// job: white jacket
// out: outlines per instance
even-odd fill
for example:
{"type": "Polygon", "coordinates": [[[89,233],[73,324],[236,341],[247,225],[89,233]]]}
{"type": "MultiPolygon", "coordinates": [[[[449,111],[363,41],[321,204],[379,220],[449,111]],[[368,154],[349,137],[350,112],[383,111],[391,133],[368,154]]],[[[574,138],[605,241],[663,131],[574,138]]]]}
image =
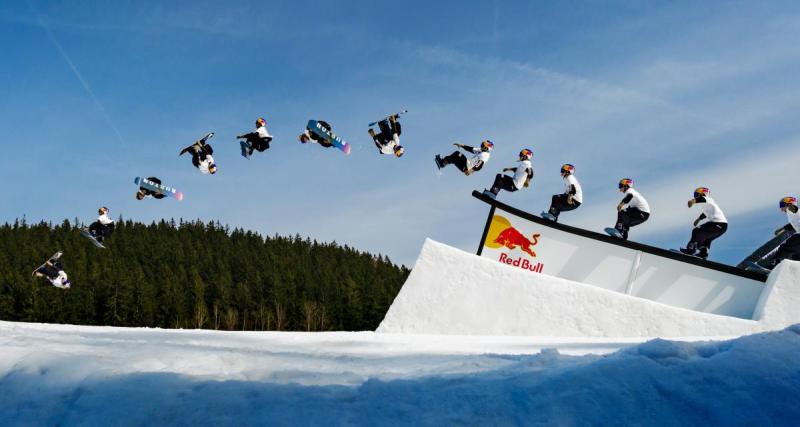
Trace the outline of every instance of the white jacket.
{"type": "Polygon", "coordinates": [[[643,212],[650,213],[650,209],[649,205],[642,195],[632,188],[628,188],[624,193],[626,196],[631,194],[632,198],[625,206],[628,207],[635,208],[643,212]]]}
{"type": "Polygon", "coordinates": [[[789,222],[795,230],[795,232],[800,232],[800,211],[799,209],[797,213],[793,213],[791,210],[787,209],[787,217],[789,222]]]}
{"type": "Polygon", "coordinates": [[[701,223],[708,222],[723,223],[727,223],[728,221],[725,216],[721,209],[712,198],[708,196],[704,196],[706,203],[697,203],[703,205],[703,213],[705,217],[701,223]]]}
{"type": "Polygon", "coordinates": [[[271,136],[268,131],[266,127],[267,126],[259,126],[256,130],[256,131],[261,139],[271,138],[271,136]]]}
{"type": "Polygon", "coordinates": [[[105,214],[103,214],[98,217],[98,222],[103,225],[108,225],[114,222],[114,221],[110,219],[107,213],[105,214]]]}
{"type": "Polygon", "coordinates": [[[572,174],[571,174],[564,178],[565,184],[565,194],[569,194],[571,190],[570,186],[575,185],[576,192],[573,196],[573,200],[579,203],[583,203],[582,194],[582,189],[576,177],[572,174]]]}
{"type": "Polygon", "coordinates": [[[524,188],[524,183],[528,177],[528,173],[529,169],[532,173],[533,168],[530,160],[525,160],[520,162],[519,166],[516,167],[516,170],[512,179],[517,190],[524,188]]]}
{"type": "Polygon", "coordinates": [[[482,163],[484,167],[488,161],[490,157],[490,152],[481,150],[482,148],[478,147],[471,150],[475,155],[467,160],[467,169],[471,170],[482,163]]]}
{"type": "Polygon", "coordinates": [[[202,174],[209,174],[210,172],[209,167],[214,163],[214,159],[211,155],[207,155],[205,159],[204,160],[199,162],[199,166],[198,168],[202,174]]]}

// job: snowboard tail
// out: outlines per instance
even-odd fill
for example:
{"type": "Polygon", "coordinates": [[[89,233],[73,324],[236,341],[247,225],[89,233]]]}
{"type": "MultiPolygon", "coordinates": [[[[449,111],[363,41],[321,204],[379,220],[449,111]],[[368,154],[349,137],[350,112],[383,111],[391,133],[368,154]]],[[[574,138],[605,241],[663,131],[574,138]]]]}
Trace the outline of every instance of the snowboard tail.
{"type": "Polygon", "coordinates": [[[95,246],[99,248],[106,249],[106,247],[100,242],[88,231],[84,229],[80,230],[80,234],[90,240],[95,246]]]}
{"type": "Polygon", "coordinates": [[[374,126],[378,123],[385,120],[388,120],[390,117],[395,116],[399,117],[400,115],[408,112],[408,110],[403,109],[405,110],[403,110],[380,119],[380,120],[373,122],[372,122],[367,126],[370,127],[374,126]]]}

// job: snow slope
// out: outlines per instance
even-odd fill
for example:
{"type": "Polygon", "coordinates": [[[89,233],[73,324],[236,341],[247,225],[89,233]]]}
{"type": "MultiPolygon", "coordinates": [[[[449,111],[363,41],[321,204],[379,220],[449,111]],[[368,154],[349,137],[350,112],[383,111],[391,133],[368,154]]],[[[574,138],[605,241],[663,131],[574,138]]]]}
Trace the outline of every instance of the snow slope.
{"type": "Polygon", "coordinates": [[[580,424],[705,425],[793,425],[800,419],[800,325],[781,331],[717,342],[687,342],[592,339],[565,340],[522,337],[479,337],[398,335],[370,333],[273,333],[151,330],[0,322],[0,425],[459,425],[580,424]]]}
{"type": "Polygon", "coordinates": [[[377,331],[395,333],[418,333],[576,337],[671,337],[694,336],[736,336],[761,331],[781,329],[800,321],[800,311],[796,310],[800,302],[800,262],[784,261],[771,275],[757,304],[753,320],[710,314],[671,306],[544,274],[530,272],[471,254],[431,240],[427,240],[410,275],[377,331]]]}

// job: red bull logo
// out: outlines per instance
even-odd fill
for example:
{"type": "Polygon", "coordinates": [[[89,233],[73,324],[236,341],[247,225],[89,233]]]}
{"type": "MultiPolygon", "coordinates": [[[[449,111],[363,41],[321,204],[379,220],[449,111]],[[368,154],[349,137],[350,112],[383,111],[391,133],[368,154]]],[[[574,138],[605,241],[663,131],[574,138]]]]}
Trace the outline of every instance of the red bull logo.
{"type": "Polygon", "coordinates": [[[540,262],[532,262],[528,257],[534,258],[538,256],[532,248],[539,243],[540,233],[534,233],[529,238],[512,225],[508,219],[499,215],[494,215],[487,234],[487,238],[485,242],[485,246],[492,249],[499,249],[504,248],[513,251],[518,249],[527,254],[519,257],[515,258],[504,252],[500,253],[498,261],[505,264],[525,269],[531,271],[541,273],[544,265],[540,262]]]}
{"type": "Polygon", "coordinates": [[[539,234],[532,234],[532,240],[530,240],[512,226],[510,226],[501,232],[494,241],[494,242],[511,250],[515,249],[518,247],[532,257],[536,257],[536,253],[531,248],[531,246],[535,246],[538,242],[539,234]]]}

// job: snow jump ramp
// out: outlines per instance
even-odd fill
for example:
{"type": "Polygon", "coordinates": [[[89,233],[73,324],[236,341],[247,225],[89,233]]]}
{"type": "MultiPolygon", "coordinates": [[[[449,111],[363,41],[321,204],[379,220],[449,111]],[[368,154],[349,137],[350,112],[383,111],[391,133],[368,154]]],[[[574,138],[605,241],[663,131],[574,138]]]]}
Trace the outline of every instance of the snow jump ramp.
{"type": "Polygon", "coordinates": [[[474,196],[491,205],[477,256],[427,239],[411,273],[380,326],[378,332],[399,333],[477,335],[518,335],[564,337],[673,337],[732,336],[783,328],[800,320],[800,262],[784,261],[768,276],[709,261],[702,260],[634,242],[628,242],[597,233],[547,221],[486,197],[476,192],[474,196]]]}

